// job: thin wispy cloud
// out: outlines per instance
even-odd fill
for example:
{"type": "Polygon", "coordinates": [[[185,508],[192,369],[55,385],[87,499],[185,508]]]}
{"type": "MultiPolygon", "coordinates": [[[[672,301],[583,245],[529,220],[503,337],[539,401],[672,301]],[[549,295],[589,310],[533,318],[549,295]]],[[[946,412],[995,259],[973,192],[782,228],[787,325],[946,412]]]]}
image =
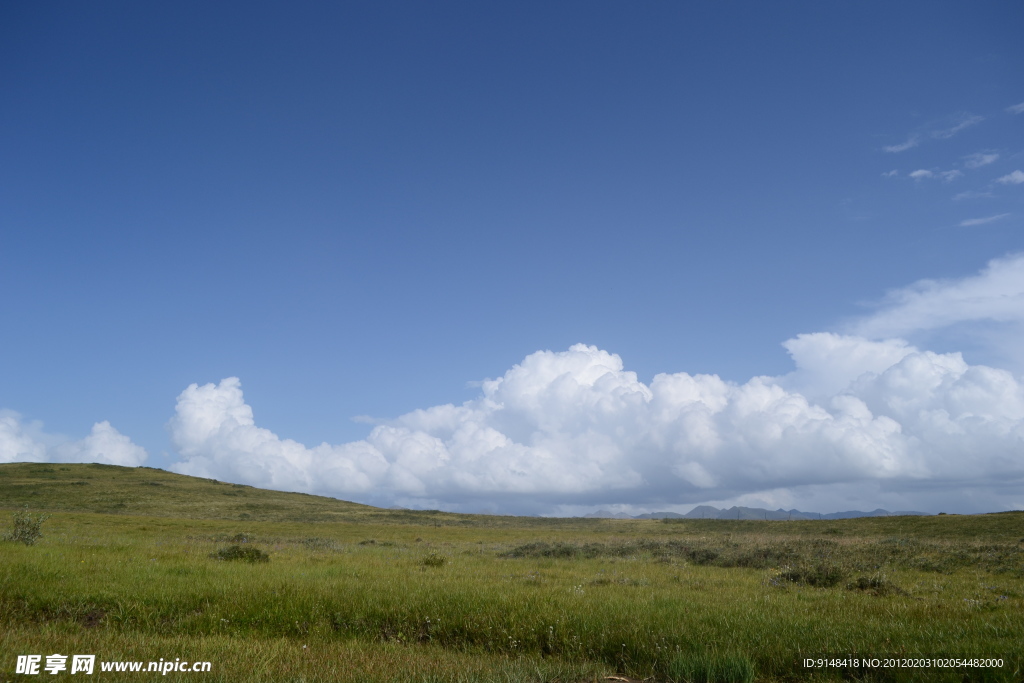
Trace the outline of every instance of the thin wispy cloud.
{"type": "Polygon", "coordinates": [[[920,143],[920,138],[917,136],[911,136],[906,142],[896,145],[884,146],[883,151],[890,153],[897,153],[905,151],[915,147],[920,143]]]}
{"type": "Polygon", "coordinates": [[[997,182],[1006,185],[1011,185],[1024,184],[1024,171],[1016,170],[1008,174],[997,179],[997,182]]]}
{"type": "Polygon", "coordinates": [[[933,178],[935,175],[932,171],[925,169],[919,169],[907,174],[915,180],[921,180],[929,178],[933,178]]]}
{"type": "Polygon", "coordinates": [[[930,135],[934,138],[939,139],[947,139],[952,137],[958,133],[983,121],[985,117],[966,114],[961,116],[956,124],[950,127],[938,130],[932,131],[930,135]]]}
{"type": "Polygon", "coordinates": [[[889,153],[900,153],[916,147],[921,144],[923,135],[933,139],[949,139],[964,130],[980,123],[986,119],[982,116],[970,114],[963,114],[945,119],[953,124],[941,128],[925,127],[922,132],[911,134],[905,142],[893,145],[883,146],[882,151],[889,153]]]}
{"type": "Polygon", "coordinates": [[[968,322],[1001,322],[1024,323],[1024,254],[1017,254],[990,261],[978,275],[948,280],[921,280],[903,288],[889,292],[876,312],[859,321],[848,330],[852,334],[875,339],[905,337],[916,332],[934,330],[968,322]]]}
{"type": "Polygon", "coordinates": [[[882,177],[888,178],[890,177],[894,177],[898,176],[898,170],[894,169],[887,172],[882,173],[882,177]]]}
{"type": "Polygon", "coordinates": [[[999,153],[991,152],[978,152],[965,157],[965,166],[970,169],[979,168],[993,163],[1000,158],[999,153]]]}
{"type": "Polygon", "coordinates": [[[1002,219],[1010,215],[1009,213],[1003,213],[986,217],[968,219],[964,220],[959,223],[960,227],[970,227],[982,225],[994,222],[1002,219]]]}
{"type": "MultiPolygon", "coordinates": [[[[847,333],[874,339],[900,338],[919,345],[939,344],[946,347],[962,348],[977,360],[1015,372],[1018,377],[1024,377],[1024,347],[1020,344],[1024,335],[1024,252],[990,261],[977,275],[943,280],[922,280],[887,294],[874,312],[844,329],[847,333]]],[[[984,228],[966,226],[958,229],[976,231],[984,228]]],[[[995,214],[994,220],[1012,220],[995,214]]],[[[1013,400],[1024,400],[1023,393],[1013,400]]],[[[1020,437],[1024,440],[1024,423],[1020,437]]]]}
{"type": "Polygon", "coordinates": [[[1006,111],[1012,114],[1020,114],[1024,113],[1024,102],[1008,107],[1006,111]]]}
{"type": "Polygon", "coordinates": [[[953,199],[957,201],[969,199],[990,198],[994,196],[993,192],[985,191],[965,191],[954,195],[953,199]]]}

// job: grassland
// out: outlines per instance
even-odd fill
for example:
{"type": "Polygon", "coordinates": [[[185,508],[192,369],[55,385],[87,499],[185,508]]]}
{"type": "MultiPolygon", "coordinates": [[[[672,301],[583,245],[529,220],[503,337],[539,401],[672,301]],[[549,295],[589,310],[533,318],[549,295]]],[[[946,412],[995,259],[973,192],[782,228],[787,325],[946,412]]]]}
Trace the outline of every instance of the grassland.
{"type": "MultiPolygon", "coordinates": [[[[661,521],[516,518],[385,510],[314,496],[266,491],[147,469],[89,465],[0,464],[0,509],[50,513],[36,545],[0,544],[0,681],[40,678],[13,674],[16,654],[93,653],[106,660],[187,659],[214,663],[210,674],[167,674],[182,681],[596,681],[612,675],[658,680],[845,680],[896,681],[1021,680],[1024,636],[1024,513],[785,522],[706,520],[661,521]],[[802,667],[804,657],[823,654],[997,656],[1006,662],[1000,669],[813,671],[802,667]],[[223,561],[233,546],[267,553],[268,562],[223,561]]],[[[147,674],[96,673],[103,680],[147,680],[147,674]]]]}

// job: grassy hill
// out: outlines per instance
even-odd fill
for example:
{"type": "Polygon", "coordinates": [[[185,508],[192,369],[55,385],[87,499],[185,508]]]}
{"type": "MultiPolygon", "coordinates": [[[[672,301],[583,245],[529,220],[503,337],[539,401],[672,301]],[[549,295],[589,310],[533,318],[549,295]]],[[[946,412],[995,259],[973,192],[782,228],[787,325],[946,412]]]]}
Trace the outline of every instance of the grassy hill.
{"type": "Polygon", "coordinates": [[[84,464],[0,463],[0,509],[13,510],[25,507],[44,512],[78,512],[200,519],[285,522],[343,522],[455,526],[524,529],[577,530],[581,532],[648,533],[678,532],[723,533],[762,533],[790,537],[831,537],[880,538],[911,536],[916,539],[969,540],[1002,543],[1024,542],[1024,511],[981,515],[940,515],[921,517],[863,517],[851,519],[777,521],[714,519],[661,519],[551,518],[461,514],[427,510],[391,510],[320,496],[284,492],[174,473],[150,467],[121,467],[114,465],[84,464]]]}
{"type": "Polygon", "coordinates": [[[84,512],[196,519],[266,522],[350,522],[370,524],[401,524],[526,529],[578,530],[582,532],[606,531],[615,534],[681,532],[725,534],[766,532],[788,536],[844,536],[881,538],[908,534],[915,538],[988,540],[995,542],[1024,542],[1024,511],[983,515],[957,515],[780,521],[705,519],[622,520],[602,518],[544,518],[462,514],[431,511],[384,509],[317,495],[269,490],[183,475],[148,467],[134,468],[101,464],[0,463],[0,509],[16,510],[25,506],[41,512],[84,512]]]}
{"type": "MultiPolygon", "coordinates": [[[[0,540],[0,681],[12,680],[16,654],[96,653],[99,660],[191,659],[213,662],[209,674],[173,674],[178,680],[221,681],[499,682],[580,683],[614,675],[657,681],[733,681],[767,683],[809,680],[907,681],[1020,681],[1024,675],[1024,513],[804,521],[549,519],[381,509],[323,497],[262,490],[149,469],[83,464],[23,464],[0,464],[0,509],[48,513],[43,537],[32,547],[0,540]],[[1000,656],[1006,664],[998,669],[969,668],[810,671],[803,659],[823,654],[1000,656]],[[233,545],[267,562],[227,561],[233,545]]],[[[107,673],[100,680],[168,680],[160,675],[107,673]]]]}
{"type": "Polygon", "coordinates": [[[257,489],[253,487],[182,475],[147,467],[134,468],[100,464],[60,464],[15,463],[0,465],[0,505],[10,508],[26,505],[34,509],[49,511],[69,511],[217,519],[261,518],[269,515],[323,520],[351,517],[374,512],[377,508],[324,497],[257,489]]]}

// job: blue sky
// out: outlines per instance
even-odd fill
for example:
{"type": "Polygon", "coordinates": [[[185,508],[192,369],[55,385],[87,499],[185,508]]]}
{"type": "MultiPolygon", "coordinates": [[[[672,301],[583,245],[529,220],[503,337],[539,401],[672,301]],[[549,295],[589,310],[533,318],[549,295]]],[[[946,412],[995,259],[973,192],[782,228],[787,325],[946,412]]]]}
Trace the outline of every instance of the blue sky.
{"type": "MultiPolygon", "coordinates": [[[[0,321],[1,460],[105,459],[374,502],[551,514],[604,507],[637,511],[722,501],[826,507],[840,489],[850,505],[1024,506],[1024,413],[1019,414],[1021,358],[1024,186],[1024,8],[1011,3],[456,3],[98,3],[8,4],[0,10],[0,321]],[[990,458],[991,478],[950,501],[958,474],[903,443],[885,477],[872,465],[802,477],[777,460],[802,449],[781,442],[747,451],[681,445],[682,407],[654,427],[555,386],[560,376],[594,389],[603,367],[615,386],[644,397],[658,374],[715,375],[741,395],[759,375],[839,421],[833,395],[858,396],[874,418],[893,420],[907,439],[930,443],[883,389],[885,371],[909,357],[872,346],[844,347],[840,337],[871,343],[902,339],[921,354],[961,354],[965,366],[996,369],[984,408],[939,401],[960,430],[978,415],[992,429],[939,459],[990,458]],[[530,376],[565,402],[495,413],[480,406],[505,392],[480,383],[533,367],[530,357],[563,369],[530,376]],[[245,428],[250,406],[256,432],[221,443],[190,428],[229,419],[212,409],[187,413],[185,391],[191,385],[245,428]],[[386,470],[320,476],[363,445],[386,470]],[[508,441],[458,456],[456,423],[508,441]],[[888,358],[819,382],[838,363],[824,348],[888,358]],[[414,412],[468,402],[484,412],[432,422],[414,412]],[[423,447],[438,460],[396,469],[401,454],[423,447]],[[751,466],[780,474],[742,482],[726,473],[751,466]],[[400,430],[420,446],[385,446],[381,430],[400,430]],[[563,481],[562,487],[508,486],[504,477],[563,481]],[[319,460],[306,452],[324,442],[336,449],[319,460]],[[634,427],[601,432],[621,418],[634,427]]],[[[715,426],[722,443],[752,443],[735,420],[715,426]]],[[[844,463],[858,457],[828,441],[844,463]]],[[[934,360],[960,379],[971,372],[934,360]]]]}

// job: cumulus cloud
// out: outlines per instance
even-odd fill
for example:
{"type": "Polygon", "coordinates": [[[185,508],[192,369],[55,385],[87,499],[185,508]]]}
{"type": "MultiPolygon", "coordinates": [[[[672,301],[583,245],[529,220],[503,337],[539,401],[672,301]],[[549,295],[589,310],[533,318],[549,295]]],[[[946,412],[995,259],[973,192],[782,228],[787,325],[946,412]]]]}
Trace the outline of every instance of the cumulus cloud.
{"type": "Polygon", "coordinates": [[[849,335],[805,334],[785,343],[798,369],[783,378],[757,377],[739,385],[714,375],[659,374],[646,384],[625,368],[620,356],[581,343],[561,352],[538,351],[499,377],[482,383],[480,396],[465,403],[417,410],[375,427],[365,440],[339,445],[304,446],[257,426],[235,377],[216,384],[192,385],[181,394],[169,431],[184,460],[174,468],[183,473],[373,502],[477,510],[483,507],[508,512],[549,512],[571,506],[618,504],[651,507],[719,500],[783,489],[878,483],[929,489],[956,481],[996,486],[1024,478],[1024,462],[1018,453],[1024,433],[1024,390],[1009,371],[967,364],[960,355],[922,351],[898,339],[876,341],[849,335]]]}
{"type": "Polygon", "coordinates": [[[881,373],[917,350],[903,339],[887,339],[875,341],[856,336],[846,336],[823,332],[810,334],[802,334],[783,343],[783,347],[788,351],[796,366],[796,370],[780,380],[780,385],[816,400],[826,399],[839,393],[852,382],[866,373],[881,373]]]}
{"type": "Polygon", "coordinates": [[[147,460],[147,452],[105,421],[94,424],[89,435],[77,441],[44,432],[40,422],[25,423],[17,413],[10,411],[0,411],[0,463],[19,462],[67,462],[100,463],[129,466],[139,466],[147,460]]]}
{"type": "Polygon", "coordinates": [[[997,182],[1008,185],[1013,184],[1020,184],[1024,183],[1024,171],[1016,170],[1008,174],[997,179],[997,182]]]}
{"type": "Polygon", "coordinates": [[[1,411],[0,416],[0,462],[45,462],[47,457],[45,445],[31,435],[28,430],[31,426],[24,425],[18,414],[11,411],[1,411]]]}
{"type": "MultiPolygon", "coordinates": [[[[923,280],[889,294],[873,313],[853,323],[846,333],[820,332],[798,335],[782,344],[793,360],[793,372],[733,382],[712,374],[662,373],[644,382],[614,353],[581,343],[560,351],[536,351],[495,379],[481,380],[477,397],[463,403],[426,407],[374,425],[364,440],[341,444],[304,445],[258,425],[237,378],[189,386],[180,394],[168,430],[180,459],[172,468],[177,472],[283,490],[304,491],[374,504],[517,513],[561,513],[607,507],[618,510],[647,511],[703,503],[734,503],[830,510],[884,506],[893,509],[975,511],[1024,506],[1024,383],[1008,370],[966,360],[961,353],[938,353],[909,340],[917,332],[976,322],[1019,325],[1024,321],[1024,254],[993,260],[977,275],[951,280],[923,280]]],[[[131,466],[145,462],[146,452],[104,421],[96,424],[89,435],[77,441],[45,433],[40,424],[6,411],[0,414],[0,461],[101,462],[131,466]]]]}
{"type": "Polygon", "coordinates": [[[968,219],[964,220],[958,224],[962,227],[969,227],[982,225],[1000,220],[1010,215],[1009,213],[1004,213],[985,217],[968,219]]]}
{"type": "Polygon", "coordinates": [[[918,169],[908,174],[912,179],[920,181],[921,180],[934,178],[941,179],[946,182],[950,182],[964,174],[960,171],[955,169],[951,170],[940,170],[918,169]]]}

